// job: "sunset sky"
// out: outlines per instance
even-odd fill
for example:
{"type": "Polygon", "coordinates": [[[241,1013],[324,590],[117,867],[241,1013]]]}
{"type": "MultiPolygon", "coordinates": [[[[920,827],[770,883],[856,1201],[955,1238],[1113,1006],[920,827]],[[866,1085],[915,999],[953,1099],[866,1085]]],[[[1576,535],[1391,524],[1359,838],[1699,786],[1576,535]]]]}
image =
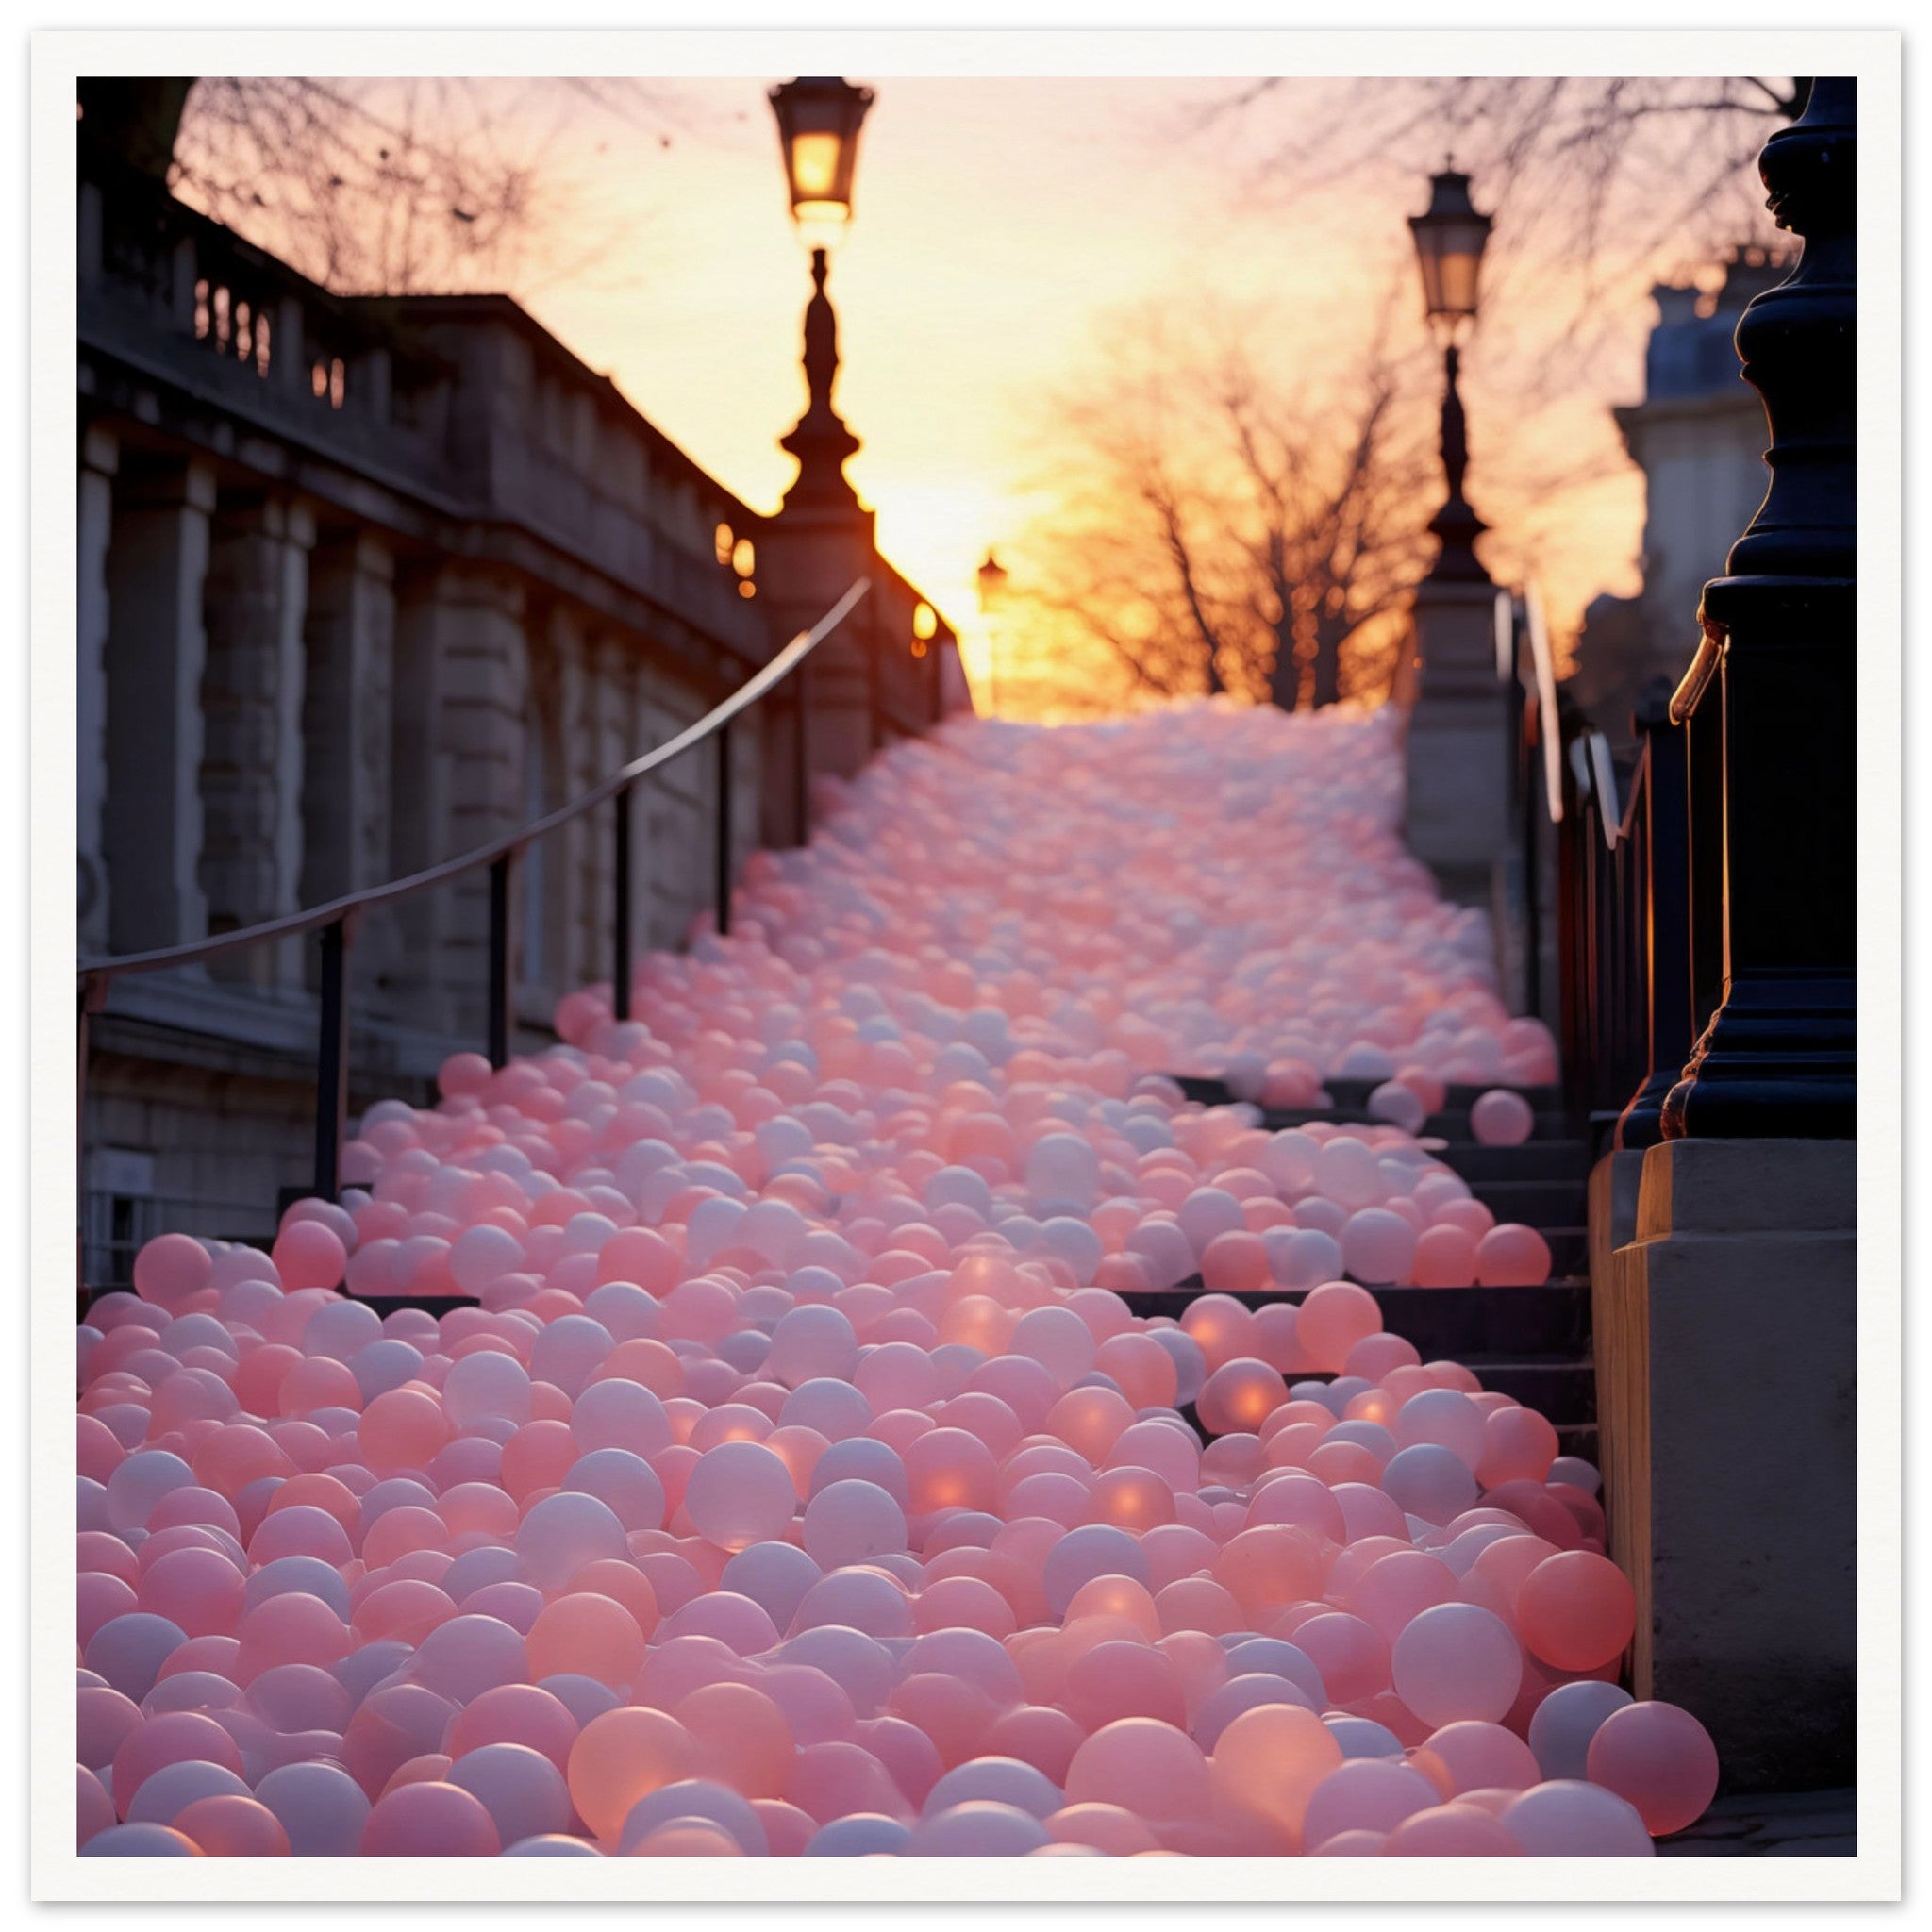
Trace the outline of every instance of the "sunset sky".
{"type": "MultiPolygon", "coordinates": [[[[881,547],[959,627],[974,669],[984,645],[973,575],[990,545],[1008,555],[1051,541],[1054,504],[1039,454],[1053,401],[1126,310],[1153,308],[1182,323],[1253,306],[1285,384],[1345,365],[1393,288],[1402,329],[1421,340],[1420,294],[1405,217],[1426,203],[1426,173],[1444,158],[1431,128],[1414,161],[1310,187],[1270,164],[1297,122],[1359,82],[1301,82],[1239,113],[1211,113],[1253,83],[1235,79],[891,79],[881,80],[862,134],[852,227],[832,266],[842,364],[837,403],[864,447],[848,467],[862,498],[876,508],[881,547]]],[[[775,443],[800,414],[799,334],[808,267],[787,209],[767,81],[738,78],[635,82],[621,111],[504,82],[505,114],[545,120],[539,145],[555,214],[503,278],[549,328],[723,481],[762,511],[775,508],[794,467],[775,443]]],[[[1573,280],[1504,263],[1496,286],[1508,307],[1476,335],[1464,371],[1474,452],[1469,492],[1508,550],[1503,567],[1538,577],[1560,632],[1598,591],[1634,591],[1642,496],[1607,411],[1641,395],[1649,275],[1624,280],[1609,300],[1610,335],[1552,404],[1520,406],[1523,345],[1576,291],[1573,280]],[[1603,474],[1553,494],[1531,480],[1584,457],[1603,474]]]]}

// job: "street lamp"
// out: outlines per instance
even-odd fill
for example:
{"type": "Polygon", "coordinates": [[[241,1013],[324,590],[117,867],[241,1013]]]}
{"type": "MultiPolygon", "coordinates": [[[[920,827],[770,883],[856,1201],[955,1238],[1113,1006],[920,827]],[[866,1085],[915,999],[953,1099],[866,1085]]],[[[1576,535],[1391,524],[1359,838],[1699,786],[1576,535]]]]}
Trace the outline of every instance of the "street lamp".
{"type": "Polygon", "coordinates": [[[809,244],[814,292],[806,311],[804,361],[808,391],[808,410],[780,444],[799,460],[800,472],[786,498],[787,505],[857,508],[857,498],[841,466],[860,445],[832,408],[832,389],[839,363],[835,316],[825,291],[828,264],[827,242],[849,223],[859,129],[874,95],[840,78],[802,77],[772,89],[769,98],[778,125],[791,213],[809,244]]]}
{"type": "Polygon", "coordinates": [[[1463,496],[1463,482],[1468,458],[1465,418],[1458,389],[1459,341],[1474,325],[1477,310],[1480,264],[1492,219],[1475,209],[1469,196],[1469,175],[1446,169],[1431,177],[1431,201],[1425,213],[1408,218],[1423,277],[1426,316],[1443,348],[1445,383],[1441,421],[1441,451],[1448,489],[1447,500],[1428,527],[1441,546],[1426,580],[1487,585],[1491,579],[1474,552],[1474,541],[1487,529],[1463,496]]]}
{"type": "Polygon", "coordinates": [[[827,223],[841,225],[850,220],[853,178],[860,126],[874,95],[840,78],[807,77],[794,79],[772,90],[769,98],[778,124],[793,217],[802,224],[827,223]]]}
{"type": "Polygon", "coordinates": [[[976,575],[978,600],[988,637],[991,708],[996,715],[999,708],[1001,638],[997,613],[1004,601],[1010,575],[990,549],[976,575]]]}

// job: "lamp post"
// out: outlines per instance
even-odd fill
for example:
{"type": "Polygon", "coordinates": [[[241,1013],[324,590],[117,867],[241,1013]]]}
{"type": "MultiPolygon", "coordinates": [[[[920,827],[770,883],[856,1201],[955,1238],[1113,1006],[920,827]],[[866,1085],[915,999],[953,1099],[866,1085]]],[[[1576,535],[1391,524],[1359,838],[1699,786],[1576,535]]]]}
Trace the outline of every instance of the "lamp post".
{"type": "MultiPolygon", "coordinates": [[[[878,573],[873,513],[861,504],[842,466],[860,445],[832,405],[839,362],[836,319],[825,290],[831,245],[849,226],[859,130],[874,98],[871,91],[839,78],[802,77],[771,89],[791,216],[810,254],[812,291],[804,315],[804,359],[808,407],[779,445],[798,461],[798,473],[759,541],[760,586],[774,650],[813,622],[857,580],[878,573]]],[[[775,845],[807,841],[810,783],[818,775],[852,776],[874,752],[881,735],[881,658],[889,646],[881,627],[881,598],[875,594],[789,679],[791,781],[767,787],[766,842],[775,845]]]]}
{"type": "Polygon", "coordinates": [[[1750,302],[1735,332],[1744,378],[1761,392],[1767,413],[1769,491],[1752,523],[1728,554],[1725,574],[1706,584],[1699,613],[1704,642],[1672,702],[1673,715],[1721,742],[1723,821],[1713,837],[1723,886],[1723,997],[1661,1112],[1664,1138],[1853,1138],[1857,1123],[1857,82],[1816,77],[1803,117],[1769,137],[1758,161],[1774,221],[1803,242],[1791,275],[1750,302]]]}
{"type": "Polygon", "coordinates": [[[1000,632],[997,612],[1004,600],[1010,575],[990,549],[976,575],[979,607],[987,626],[989,659],[991,708],[995,715],[999,710],[1000,657],[1000,632]]]}
{"type": "Polygon", "coordinates": [[[1399,683],[1408,701],[1405,745],[1404,834],[1412,853],[1430,866],[1444,897],[1485,910],[1495,940],[1498,982],[1508,985],[1523,944],[1523,900],[1510,795],[1515,744],[1513,700],[1498,673],[1494,586],[1474,549],[1485,527],[1463,495],[1468,439],[1458,386],[1459,348],[1476,316],[1480,265],[1491,221],[1470,202],[1468,176],[1448,168],[1432,177],[1429,208],[1408,221],[1422,273],[1425,314],[1444,354],[1441,448],[1448,496],[1428,527],[1439,540],[1438,554],[1415,591],[1409,675],[1399,683]]]}
{"type": "Polygon", "coordinates": [[[853,183],[860,127],[874,95],[840,78],[804,76],[773,89],[769,97],[778,126],[792,216],[810,247],[813,293],[806,310],[804,361],[808,395],[807,410],[780,445],[796,458],[801,467],[785,503],[856,508],[858,500],[841,466],[860,445],[832,407],[832,389],[839,364],[835,315],[825,291],[830,244],[851,220],[853,183]]]}
{"type": "Polygon", "coordinates": [[[1487,528],[1464,497],[1463,485],[1468,458],[1465,416],[1459,393],[1459,343],[1473,326],[1477,311],[1480,266],[1492,218],[1476,210],[1470,199],[1468,175],[1447,169],[1432,176],[1430,204],[1424,213],[1408,220],[1421,268],[1427,319],[1444,352],[1444,395],[1441,416],[1441,448],[1448,497],[1428,527],[1441,545],[1426,581],[1487,585],[1491,580],[1474,552],[1474,542],[1487,528]]]}

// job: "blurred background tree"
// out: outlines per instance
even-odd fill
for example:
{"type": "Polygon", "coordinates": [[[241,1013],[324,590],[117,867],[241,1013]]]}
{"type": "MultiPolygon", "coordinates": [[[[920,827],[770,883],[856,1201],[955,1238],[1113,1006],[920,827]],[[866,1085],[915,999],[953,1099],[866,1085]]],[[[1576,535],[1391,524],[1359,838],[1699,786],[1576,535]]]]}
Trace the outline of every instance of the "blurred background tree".
{"type": "Polygon", "coordinates": [[[1293,708],[1386,692],[1410,589],[1427,560],[1427,486],[1435,458],[1422,409],[1427,369],[1391,352],[1383,330],[1330,379],[1286,389],[1270,376],[1257,350],[1268,332],[1264,315],[1177,323],[1171,311],[1141,310],[1108,332],[1086,378],[1042,412],[1041,477],[1058,505],[1050,529],[1022,547],[1017,596],[1038,621],[1056,617],[1087,649],[1059,652],[1061,680],[1123,678],[1141,701],[1221,691],[1293,708]]]}
{"type": "Polygon", "coordinates": [[[381,294],[519,288],[534,276],[581,274],[619,237],[594,221],[594,185],[560,160],[558,136],[589,115],[663,148],[671,144],[680,113],[670,92],[634,80],[548,79],[511,83],[454,78],[339,80],[294,76],[83,79],[78,90],[83,137],[117,150],[130,165],[164,180],[181,199],[281,256],[311,278],[343,294],[381,294]]]}

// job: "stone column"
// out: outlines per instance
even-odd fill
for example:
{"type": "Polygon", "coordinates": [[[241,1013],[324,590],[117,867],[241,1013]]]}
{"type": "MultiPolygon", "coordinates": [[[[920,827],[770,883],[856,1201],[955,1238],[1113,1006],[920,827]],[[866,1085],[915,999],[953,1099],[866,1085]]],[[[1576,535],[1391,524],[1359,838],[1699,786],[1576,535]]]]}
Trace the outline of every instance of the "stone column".
{"type": "MultiPolygon", "coordinates": [[[[876,738],[874,623],[883,586],[878,586],[787,680],[774,700],[784,710],[778,728],[788,747],[795,741],[796,706],[802,694],[806,709],[807,765],[810,775],[854,776],[871,758],[876,738]]],[[[760,575],[774,652],[821,619],[858,576],[876,573],[873,513],[865,509],[787,505],[760,537],[760,575]]],[[[774,774],[774,804],[791,789],[774,774]]]]}
{"type": "MultiPolygon", "coordinates": [[[[781,442],[801,466],[781,508],[759,538],[759,581],[774,652],[819,619],[876,559],[874,512],[861,505],[842,467],[860,445],[832,407],[838,362],[835,317],[825,291],[828,263],[824,250],[817,250],[812,260],[814,294],[806,310],[804,363],[809,394],[806,413],[781,442]]],[[[854,775],[869,758],[878,737],[874,612],[884,588],[880,586],[787,682],[785,737],[795,744],[803,707],[806,774],[854,775]]],[[[791,794],[791,840],[800,840],[795,796],[801,791],[794,770],[783,791],[791,794]]]]}
{"type": "MultiPolygon", "coordinates": [[[[398,585],[392,739],[391,865],[396,874],[420,870],[482,843],[520,823],[523,793],[523,738],[527,670],[521,586],[493,574],[450,566],[407,576],[398,585]]],[[[404,946],[394,979],[415,1024],[450,1035],[479,1035],[488,976],[488,877],[479,874],[409,900],[398,910],[404,946]]]]}
{"type": "MultiPolygon", "coordinates": [[[[200,779],[205,826],[200,866],[210,933],[231,930],[298,910],[304,841],[302,808],[308,552],[314,540],[313,519],[307,508],[273,497],[253,496],[221,504],[212,530],[205,599],[208,649],[201,693],[205,730],[200,779]]],[[[250,949],[212,962],[213,976],[262,988],[301,983],[301,941],[281,947],[250,949]]]]}
{"type": "Polygon", "coordinates": [[[216,487],[209,467],[192,462],[123,475],[115,489],[113,539],[108,554],[107,708],[107,788],[101,843],[109,876],[108,943],[118,953],[175,944],[202,938],[207,930],[206,902],[198,871],[204,831],[200,778],[203,743],[201,691],[206,647],[202,601],[216,487]]]}
{"type": "Polygon", "coordinates": [[[1405,836],[1411,851],[1433,871],[1444,897],[1489,911],[1500,938],[1508,918],[1507,885],[1514,845],[1512,780],[1515,759],[1509,691],[1497,675],[1496,588],[1485,582],[1426,580],[1416,594],[1415,699],[1407,721],[1405,836]]]}
{"type": "Polygon", "coordinates": [[[1617,1250],[1594,1285],[1594,1338],[1610,1553],[1630,1576],[1640,1602],[1632,1670],[1635,1695],[1684,1704],[1711,1730],[1730,1790],[1824,1789],[1857,1781],[1857,1147],[1848,1141],[1679,1141],[1643,1153],[1633,1241],[1617,1250]]]}
{"type": "MultiPolygon", "coordinates": [[[[554,974],[560,992],[608,975],[610,899],[599,895],[599,853],[608,870],[614,837],[609,808],[575,822],[552,836],[552,925],[555,952],[554,974]]],[[[553,606],[544,625],[556,701],[559,801],[575,798],[607,774],[597,764],[596,691],[588,671],[588,644],[580,619],[564,605],[553,606]]]]}
{"type": "MultiPolygon", "coordinates": [[[[320,904],[381,883],[391,874],[391,746],[395,618],[394,561],[386,541],[372,533],[353,528],[327,532],[310,556],[306,624],[306,692],[304,704],[303,863],[299,899],[304,906],[320,904]]],[[[356,956],[363,974],[379,974],[394,958],[394,916],[380,909],[355,935],[356,956]]]]}
{"type": "MultiPolygon", "coordinates": [[[[638,952],[681,946],[692,917],[708,903],[712,862],[711,828],[706,802],[709,799],[710,750],[699,747],[656,772],[640,786],[635,845],[641,874],[636,894],[641,921],[634,938],[638,952]]],[[[638,668],[631,741],[641,747],[660,744],[694,722],[708,707],[703,698],[646,660],[638,668]]]]}
{"type": "Polygon", "coordinates": [[[103,857],[103,835],[108,786],[107,738],[107,652],[109,629],[108,557],[113,526],[113,482],[119,453],[116,439],[105,430],[89,426],[81,441],[77,521],[77,825],[78,944],[82,955],[104,953],[108,943],[108,886],[103,857]]]}

